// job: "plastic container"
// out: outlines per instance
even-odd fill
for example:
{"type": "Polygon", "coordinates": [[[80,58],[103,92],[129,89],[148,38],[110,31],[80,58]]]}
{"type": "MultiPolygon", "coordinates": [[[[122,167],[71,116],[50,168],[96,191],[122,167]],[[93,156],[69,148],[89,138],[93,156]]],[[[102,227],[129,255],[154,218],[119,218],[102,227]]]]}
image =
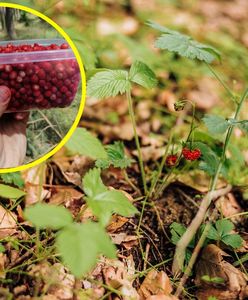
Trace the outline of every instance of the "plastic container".
{"type": "MultiPolygon", "coordinates": [[[[24,52],[24,49],[20,52],[4,53],[0,53],[0,85],[5,85],[11,89],[11,100],[6,112],[26,111],[36,109],[47,109],[57,107],[62,108],[70,105],[74,99],[80,82],[80,70],[76,59],[72,50],[70,48],[66,49],[48,50],[29,52],[24,52]]],[[[24,40],[0,42],[0,48],[11,44],[15,46],[26,45],[33,45],[38,44],[42,46],[56,45],[60,46],[67,43],[62,39],[46,39],[42,40],[24,40]]]]}

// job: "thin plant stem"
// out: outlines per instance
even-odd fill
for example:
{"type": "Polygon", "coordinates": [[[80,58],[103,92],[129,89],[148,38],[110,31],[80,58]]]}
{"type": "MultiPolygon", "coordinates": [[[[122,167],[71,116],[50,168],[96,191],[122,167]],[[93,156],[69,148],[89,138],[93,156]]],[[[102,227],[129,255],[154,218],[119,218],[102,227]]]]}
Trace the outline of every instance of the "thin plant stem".
{"type": "Polygon", "coordinates": [[[220,83],[224,88],[233,101],[236,103],[237,101],[236,97],[234,96],[231,90],[227,85],[221,78],[213,68],[207,63],[206,64],[206,65],[211,72],[214,76],[220,83]]]}
{"type": "Polygon", "coordinates": [[[165,164],[169,149],[170,146],[172,141],[173,133],[171,133],[168,144],[167,145],[161,162],[155,179],[152,183],[151,187],[148,194],[149,194],[149,197],[152,196],[153,193],[155,189],[159,179],[161,175],[165,164]]]}
{"type": "Polygon", "coordinates": [[[137,128],[134,111],[133,107],[133,103],[131,95],[131,91],[129,90],[127,93],[127,94],[129,113],[131,120],[133,128],[135,141],[138,153],[138,159],[141,173],[143,186],[145,194],[147,194],[147,186],[144,168],[144,165],[141,150],[139,139],[137,132],[137,128]]]}
{"type": "MultiPolygon", "coordinates": [[[[163,192],[166,188],[170,182],[169,181],[170,176],[172,175],[174,170],[179,164],[181,160],[182,156],[182,151],[178,159],[176,164],[171,168],[169,172],[165,177],[162,183],[158,188],[158,189],[155,194],[155,198],[162,194],[163,192]]],[[[186,144],[188,142],[195,127],[194,128],[195,116],[195,105],[192,101],[188,101],[192,106],[192,117],[189,134],[188,135],[186,139],[186,144]]]]}
{"type": "MultiPolygon", "coordinates": [[[[233,126],[231,124],[227,131],[221,158],[220,158],[216,172],[213,179],[208,197],[204,198],[206,210],[204,215],[202,210],[203,218],[196,223],[202,223],[204,217],[211,202],[213,198],[212,195],[216,187],[217,183],[224,161],[225,161],[226,151],[228,147],[233,130],[233,126]]],[[[190,260],[182,278],[181,277],[180,283],[175,294],[176,296],[180,295],[183,289],[183,286],[187,280],[195,263],[201,249],[204,244],[205,240],[207,236],[211,226],[211,222],[208,222],[194,250],[190,260]]],[[[181,242],[181,249],[177,247],[174,259],[174,264],[177,265],[178,263],[177,261],[179,257],[179,252],[181,257],[183,254],[183,260],[185,256],[185,251],[181,251],[182,249],[186,250],[188,244],[182,243],[183,239],[187,236],[187,240],[191,240],[196,233],[199,227],[192,228],[192,226],[189,226],[184,234],[179,241],[178,244],[181,242]]],[[[240,101],[238,104],[235,114],[234,119],[238,118],[242,106],[248,95],[248,87],[242,96],[240,101]]],[[[196,220],[197,216],[193,220],[191,224],[196,220]]],[[[182,268],[181,264],[179,267],[182,268]]]]}

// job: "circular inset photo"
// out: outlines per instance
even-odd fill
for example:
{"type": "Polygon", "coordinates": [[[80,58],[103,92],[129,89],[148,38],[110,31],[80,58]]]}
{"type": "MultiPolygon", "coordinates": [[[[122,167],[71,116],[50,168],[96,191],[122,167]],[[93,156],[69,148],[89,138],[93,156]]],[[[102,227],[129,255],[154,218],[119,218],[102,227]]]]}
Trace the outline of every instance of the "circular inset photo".
{"type": "Polygon", "coordinates": [[[69,37],[55,23],[39,13],[28,9],[20,9],[0,5],[0,18],[1,22],[0,33],[0,173],[5,171],[9,172],[23,169],[40,162],[56,152],[69,138],[77,124],[82,113],[84,101],[84,90],[85,76],[81,61],[76,49],[69,37]]]}

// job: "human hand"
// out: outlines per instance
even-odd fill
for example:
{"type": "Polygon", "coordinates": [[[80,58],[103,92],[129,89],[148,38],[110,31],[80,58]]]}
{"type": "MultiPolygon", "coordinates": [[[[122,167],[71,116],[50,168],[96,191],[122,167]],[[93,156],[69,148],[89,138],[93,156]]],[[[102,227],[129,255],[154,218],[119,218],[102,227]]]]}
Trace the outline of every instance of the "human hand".
{"type": "Polygon", "coordinates": [[[5,86],[0,86],[0,169],[5,168],[16,167],[24,163],[23,162],[26,154],[27,143],[26,134],[26,130],[28,118],[28,113],[12,113],[4,114],[6,111],[11,98],[11,92],[9,88],[5,86]]]}

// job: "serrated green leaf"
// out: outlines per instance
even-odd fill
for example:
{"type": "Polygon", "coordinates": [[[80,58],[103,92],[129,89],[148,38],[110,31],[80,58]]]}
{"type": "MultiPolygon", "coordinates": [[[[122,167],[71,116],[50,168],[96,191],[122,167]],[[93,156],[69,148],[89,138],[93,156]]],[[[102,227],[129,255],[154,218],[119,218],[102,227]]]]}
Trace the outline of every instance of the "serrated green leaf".
{"type": "Polygon", "coordinates": [[[20,172],[14,172],[16,173],[12,173],[0,174],[0,178],[6,183],[8,184],[12,184],[20,188],[22,188],[24,185],[24,181],[21,176],[20,172]]]}
{"type": "Polygon", "coordinates": [[[52,205],[43,203],[39,203],[25,209],[24,215],[27,220],[31,222],[37,227],[41,229],[49,228],[57,230],[58,229],[62,228],[71,224],[73,220],[71,215],[69,211],[65,208],[61,206],[52,205]]]}
{"type": "Polygon", "coordinates": [[[172,234],[171,240],[174,245],[176,245],[179,240],[181,237],[185,232],[186,231],[186,227],[183,225],[179,223],[175,222],[173,222],[170,226],[170,230],[171,236],[172,234]]]}
{"type": "Polygon", "coordinates": [[[113,212],[119,214],[123,216],[131,216],[138,212],[136,208],[131,204],[123,192],[114,189],[109,191],[103,183],[100,176],[100,169],[95,168],[91,170],[84,176],[83,181],[83,188],[86,195],[86,199],[87,203],[93,212],[99,219],[102,225],[107,225],[113,212]]]}
{"type": "Polygon", "coordinates": [[[227,120],[220,116],[212,115],[207,115],[202,119],[208,129],[208,131],[212,134],[224,134],[228,128],[229,126],[229,124],[227,120]]]}
{"type": "Polygon", "coordinates": [[[77,128],[68,142],[67,141],[66,147],[70,152],[74,153],[78,153],[78,154],[87,156],[93,159],[107,158],[107,153],[101,142],[94,136],[84,128],[77,128]]]}
{"type": "Polygon", "coordinates": [[[67,227],[60,231],[57,237],[56,242],[57,247],[64,263],[77,278],[80,278],[93,268],[97,261],[98,256],[102,254],[110,258],[115,258],[116,248],[112,243],[110,239],[102,227],[97,223],[89,222],[84,224],[73,224],[67,227]]]}
{"type": "Polygon", "coordinates": [[[95,98],[102,99],[108,97],[113,97],[119,94],[123,94],[128,91],[130,90],[131,86],[128,76],[128,72],[124,70],[109,70],[105,71],[99,72],[92,76],[88,82],[87,89],[88,96],[97,97],[95,98]]]}
{"type": "Polygon", "coordinates": [[[96,196],[105,192],[109,190],[107,188],[103,183],[100,174],[101,174],[101,170],[97,168],[96,168],[89,170],[86,174],[83,179],[83,185],[84,191],[87,196],[91,198],[95,198],[96,196]]]}
{"type": "Polygon", "coordinates": [[[140,61],[135,61],[132,65],[130,70],[129,75],[131,81],[136,83],[148,89],[155,87],[157,85],[157,81],[156,76],[152,70],[144,63],[140,61]]]}
{"type": "Polygon", "coordinates": [[[212,240],[214,240],[218,241],[220,238],[219,234],[218,233],[218,232],[213,225],[211,227],[210,225],[209,231],[207,237],[208,238],[212,240]]]}
{"type": "Polygon", "coordinates": [[[217,221],[216,220],[215,226],[220,236],[222,237],[222,236],[227,234],[231,232],[230,231],[234,229],[234,226],[232,222],[226,219],[222,219],[217,221]]]}
{"type": "MultiPolygon", "coordinates": [[[[170,225],[170,230],[171,236],[172,234],[171,240],[174,245],[178,244],[177,243],[185,232],[186,231],[186,227],[180,223],[174,222],[170,225]]],[[[194,243],[195,239],[194,237],[188,246],[190,248],[194,248],[194,243]]],[[[191,257],[191,253],[190,251],[190,255],[191,257]]]]}
{"type": "Polygon", "coordinates": [[[220,52],[213,47],[198,42],[194,40],[189,36],[180,33],[169,29],[163,26],[161,26],[153,22],[149,22],[148,25],[157,30],[161,31],[163,34],[156,40],[155,45],[157,48],[164,49],[174,52],[184,57],[191,59],[197,59],[205,62],[210,63],[216,59],[220,59],[220,52]]]}
{"type": "Polygon", "coordinates": [[[233,248],[237,248],[241,247],[243,239],[237,234],[233,234],[229,233],[234,229],[234,226],[232,222],[226,219],[221,219],[223,220],[217,220],[215,224],[211,226],[207,237],[212,240],[221,241],[227,245],[233,247],[233,248]]]}
{"type": "Polygon", "coordinates": [[[123,142],[118,141],[116,142],[113,143],[115,144],[109,145],[105,147],[107,152],[108,158],[106,159],[98,159],[96,162],[96,166],[103,169],[107,168],[111,165],[112,165],[116,168],[122,168],[122,169],[126,168],[130,166],[132,162],[132,159],[128,158],[125,154],[124,150],[124,146],[123,142]]]}
{"type": "Polygon", "coordinates": [[[221,240],[224,243],[229,246],[230,246],[235,249],[241,247],[243,242],[242,237],[241,239],[240,235],[236,234],[228,234],[230,235],[223,236],[221,240]]]}
{"type": "Polygon", "coordinates": [[[10,186],[2,184],[0,184],[0,197],[10,199],[18,199],[25,195],[26,193],[23,191],[16,188],[14,188],[10,186]]]}

